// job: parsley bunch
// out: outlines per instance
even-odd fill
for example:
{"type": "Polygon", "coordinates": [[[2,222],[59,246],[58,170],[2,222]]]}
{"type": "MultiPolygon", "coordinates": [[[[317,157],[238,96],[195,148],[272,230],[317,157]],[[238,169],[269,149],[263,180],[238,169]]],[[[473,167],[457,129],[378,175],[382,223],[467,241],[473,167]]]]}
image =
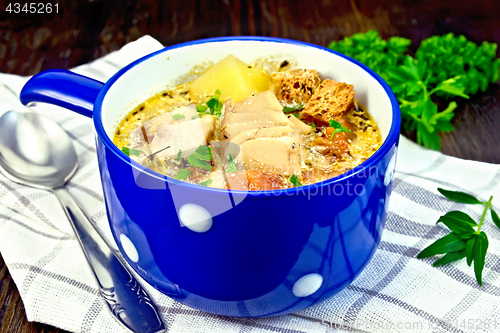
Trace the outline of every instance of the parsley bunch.
{"type": "Polygon", "coordinates": [[[389,67],[386,71],[387,78],[386,80],[397,97],[400,104],[401,113],[403,121],[403,128],[407,131],[416,130],[417,138],[417,142],[429,148],[439,150],[441,139],[438,134],[440,131],[445,132],[452,131],[454,128],[450,122],[454,115],[453,111],[458,106],[455,101],[450,102],[446,108],[440,112],[436,104],[432,101],[431,96],[438,92],[444,92],[452,96],[459,96],[465,98],[470,98],[464,92],[463,80],[459,76],[440,82],[434,89],[430,90],[426,78],[427,63],[422,59],[418,61],[407,55],[403,65],[396,67],[389,67]]]}
{"type": "Polygon", "coordinates": [[[431,89],[435,87],[441,82],[453,77],[460,76],[464,87],[464,93],[468,95],[474,95],[480,89],[483,93],[490,83],[496,83],[499,79],[499,74],[500,58],[496,59],[497,44],[493,43],[489,43],[485,41],[479,46],[472,42],[467,40],[464,36],[455,36],[451,33],[441,36],[433,36],[422,41],[420,46],[416,52],[415,56],[418,61],[423,60],[428,63],[426,77],[428,84],[431,89]]]}
{"type": "Polygon", "coordinates": [[[442,216],[438,219],[437,223],[441,222],[447,226],[452,232],[431,244],[418,254],[416,258],[425,258],[440,254],[446,254],[432,264],[435,266],[439,266],[443,265],[466,258],[469,267],[474,261],[474,270],[477,281],[482,287],[482,272],[484,268],[486,254],[489,242],[486,234],[481,229],[489,209],[492,221],[500,228],[500,218],[497,213],[493,210],[492,203],[493,195],[488,201],[483,202],[471,195],[463,192],[446,190],[438,188],[439,192],[450,200],[460,203],[469,204],[480,204],[485,206],[481,219],[479,224],[466,213],[459,211],[451,211],[442,216]]]}
{"type": "Polygon", "coordinates": [[[383,40],[376,31],[369,31],[365,33],[357,33],[340,41],[336,41],[329,44],[329,48],[349,56],[365,64],[379,74],[391,87],[399,101],[403,120],[403,129],[408,132],[415,130],[418,142],[428,148],[439,150],[441,146],[439,133],[452,131],[453,127],[450,122],[454,115],[453,111],[458,105],[454,102],[449,103],[447,107],[439,111],[432,99],[433,94],[445,98],[461,97],[466,98],[480,90],[485,91],[489,84],[498,81],[499,73],[500,59],[495,59],[497,45],[484,42],[479,46],[462,36],[455,37],[452,33],[442,36],[434,36],[423,40],[414,57],[406,56],[411,40],[399,37],[392,37],[387,41],[383,40]]]}
{"type": "Polygon", "coordinates": [[[394,36],[387,41],[382,39],[376,30],[372,30],[365,33],[357,33],[340,41],[333,41],[327,47],[344,54],[361,62],[379,74],[384,79],[386,79],[385,73],[385,69],[390,66],[398,66],[403,63],[405,58],[404,54],[406,53],[411,42],[411,40],[405,38],[394,36]]]}

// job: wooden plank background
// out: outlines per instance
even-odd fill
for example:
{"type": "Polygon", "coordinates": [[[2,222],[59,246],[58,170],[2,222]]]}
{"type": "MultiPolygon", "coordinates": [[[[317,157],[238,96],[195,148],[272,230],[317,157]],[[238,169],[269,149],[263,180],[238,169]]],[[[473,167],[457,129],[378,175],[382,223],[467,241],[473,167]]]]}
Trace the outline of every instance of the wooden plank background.
{"type": "MultiPolygon", "coordinates": [[[[49,68],[70,68],[100,57],[148,33],[166,46],[195,39],[219,36],[240,35],[256,35],[281,37],[299,40],[326,46],[331,40],[337,40],[355,33],[376,29],[385,38],[396,35],[410,38],[413,43],[410,51],[414,53],[421,40],[435,34],[439,35],[451,32],[464,35],[476,43],[483,41],[500,43],[500,0],[461,1],[381,0],[376,1],[364,0],[234,0],[211,1],[179,0],[162,1],[146,0],[69,0],[50,1],[59,4],[59,12],[50,14],[18,14],[8,13],[4,10],[10,1],[6,0],[0,6],[0,72],[24,75],[32,75],[49,68]]],[[[500,87],[495,83],[484,93],[477,94],[468,101],[460,101],[453,122],[456,130],[442,136],[442,151],[446,154],[463,158],[500,164],[500,151],[497,145],[500,141],[500,87]]],[[[0,255],[0,333],[64,332],[50,326],[27,322],[21,299],[0,255]]],[[[414,133],[404,133],[414,140],[414,133]]]]}

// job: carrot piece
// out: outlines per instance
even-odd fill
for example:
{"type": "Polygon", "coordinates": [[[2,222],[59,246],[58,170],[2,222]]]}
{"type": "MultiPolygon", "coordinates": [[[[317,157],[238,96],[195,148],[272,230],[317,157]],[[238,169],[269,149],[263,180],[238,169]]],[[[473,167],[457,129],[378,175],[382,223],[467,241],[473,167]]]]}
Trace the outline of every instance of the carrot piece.
{"type": "Polygon", "coordinates": [[[270,190],[279,189],[283,188],[283,184],[281,178],[277,175],[273,173],[267,172],[257,171],[251,170],[247,170],[248,188],[250,190],[270,190]]]}

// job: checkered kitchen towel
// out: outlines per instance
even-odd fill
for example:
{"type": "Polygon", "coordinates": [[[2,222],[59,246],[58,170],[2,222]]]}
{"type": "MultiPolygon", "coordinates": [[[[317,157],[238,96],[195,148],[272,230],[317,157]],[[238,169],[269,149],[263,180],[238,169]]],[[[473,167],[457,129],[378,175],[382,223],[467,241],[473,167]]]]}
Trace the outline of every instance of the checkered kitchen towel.
{"type": "MultiPolygon", "coordinates": [[[[431,267],[433,259],[419,260],[415,258],[419,251],[448,232],[445,226],[435,224],[439,216],[450,210],[462,209],[476,219],[480,218],[481,207],[467,206],[450,202],[437,192],[437,187],[466,191],[484,200],[495,194],[493,205],[500,212],[500,166],[457,159],[427,150],[401,137],[397,166],[387,223],[380,245],[372,260],[358,278],[347,288],[332,298],[312,307],[291,315],[258,319],[232,318],[208,314],[186,307],[149,287],[144,286],[157,304],[169,332],[334,332],[338,331],[385,332],[500,332],[500,229],[488,221],[483,228],[489,236],[490,244],[483,277],[484,287],[478,287],[473,270],[463,261],[438,268],[431,267]]],[[[29,320],[46,323],[72,332],[126,332],[109,314],[104,301],[99,295],[97,287],[69,224],[55,196],[48,192],[16,184],[0,175],[0,251],[20,292],[29,320]]],[[[91,120],[55,106],[39,105],[34,110],[52,118],[60,124],[74,140],[74,144],[79,156],[80,168],[67,187],[91,219],[110,237],[98,172],[91,120]]],[[[76,72],[105,81],[120,68],[136,58],[161,48],[160,44],[150,37],[145,37],[105,57],[87,65],[76,68],[76,72]]],[[[27,78],[0,73],[0,114],[10,109],[22,109],[17,97],[27,78]]]]}

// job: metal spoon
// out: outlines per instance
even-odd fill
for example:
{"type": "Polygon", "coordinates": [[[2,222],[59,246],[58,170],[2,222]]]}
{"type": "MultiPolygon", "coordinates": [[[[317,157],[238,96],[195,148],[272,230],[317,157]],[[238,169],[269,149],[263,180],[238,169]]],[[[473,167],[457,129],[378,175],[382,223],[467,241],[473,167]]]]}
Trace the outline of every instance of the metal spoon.
{"type": "Polygon", "coordinates": [[[47,118],[33,113],[22,113],[15,111],[8,111],[0,117],[0,171],[11,180],[22,184],[51,191],[58,197],[73,228],[98,283],[102,295],[106,301],[111,312],[118,321],[134,332],[140,333],[164,331],[164,326],[152,301],[131,274],[117,258],[109,245],[72,198],[64,187],[66,183],[74,174],[78,167],[77,155],[70,139],[64,130],[60,128],[58,124],[47,118]]]}

